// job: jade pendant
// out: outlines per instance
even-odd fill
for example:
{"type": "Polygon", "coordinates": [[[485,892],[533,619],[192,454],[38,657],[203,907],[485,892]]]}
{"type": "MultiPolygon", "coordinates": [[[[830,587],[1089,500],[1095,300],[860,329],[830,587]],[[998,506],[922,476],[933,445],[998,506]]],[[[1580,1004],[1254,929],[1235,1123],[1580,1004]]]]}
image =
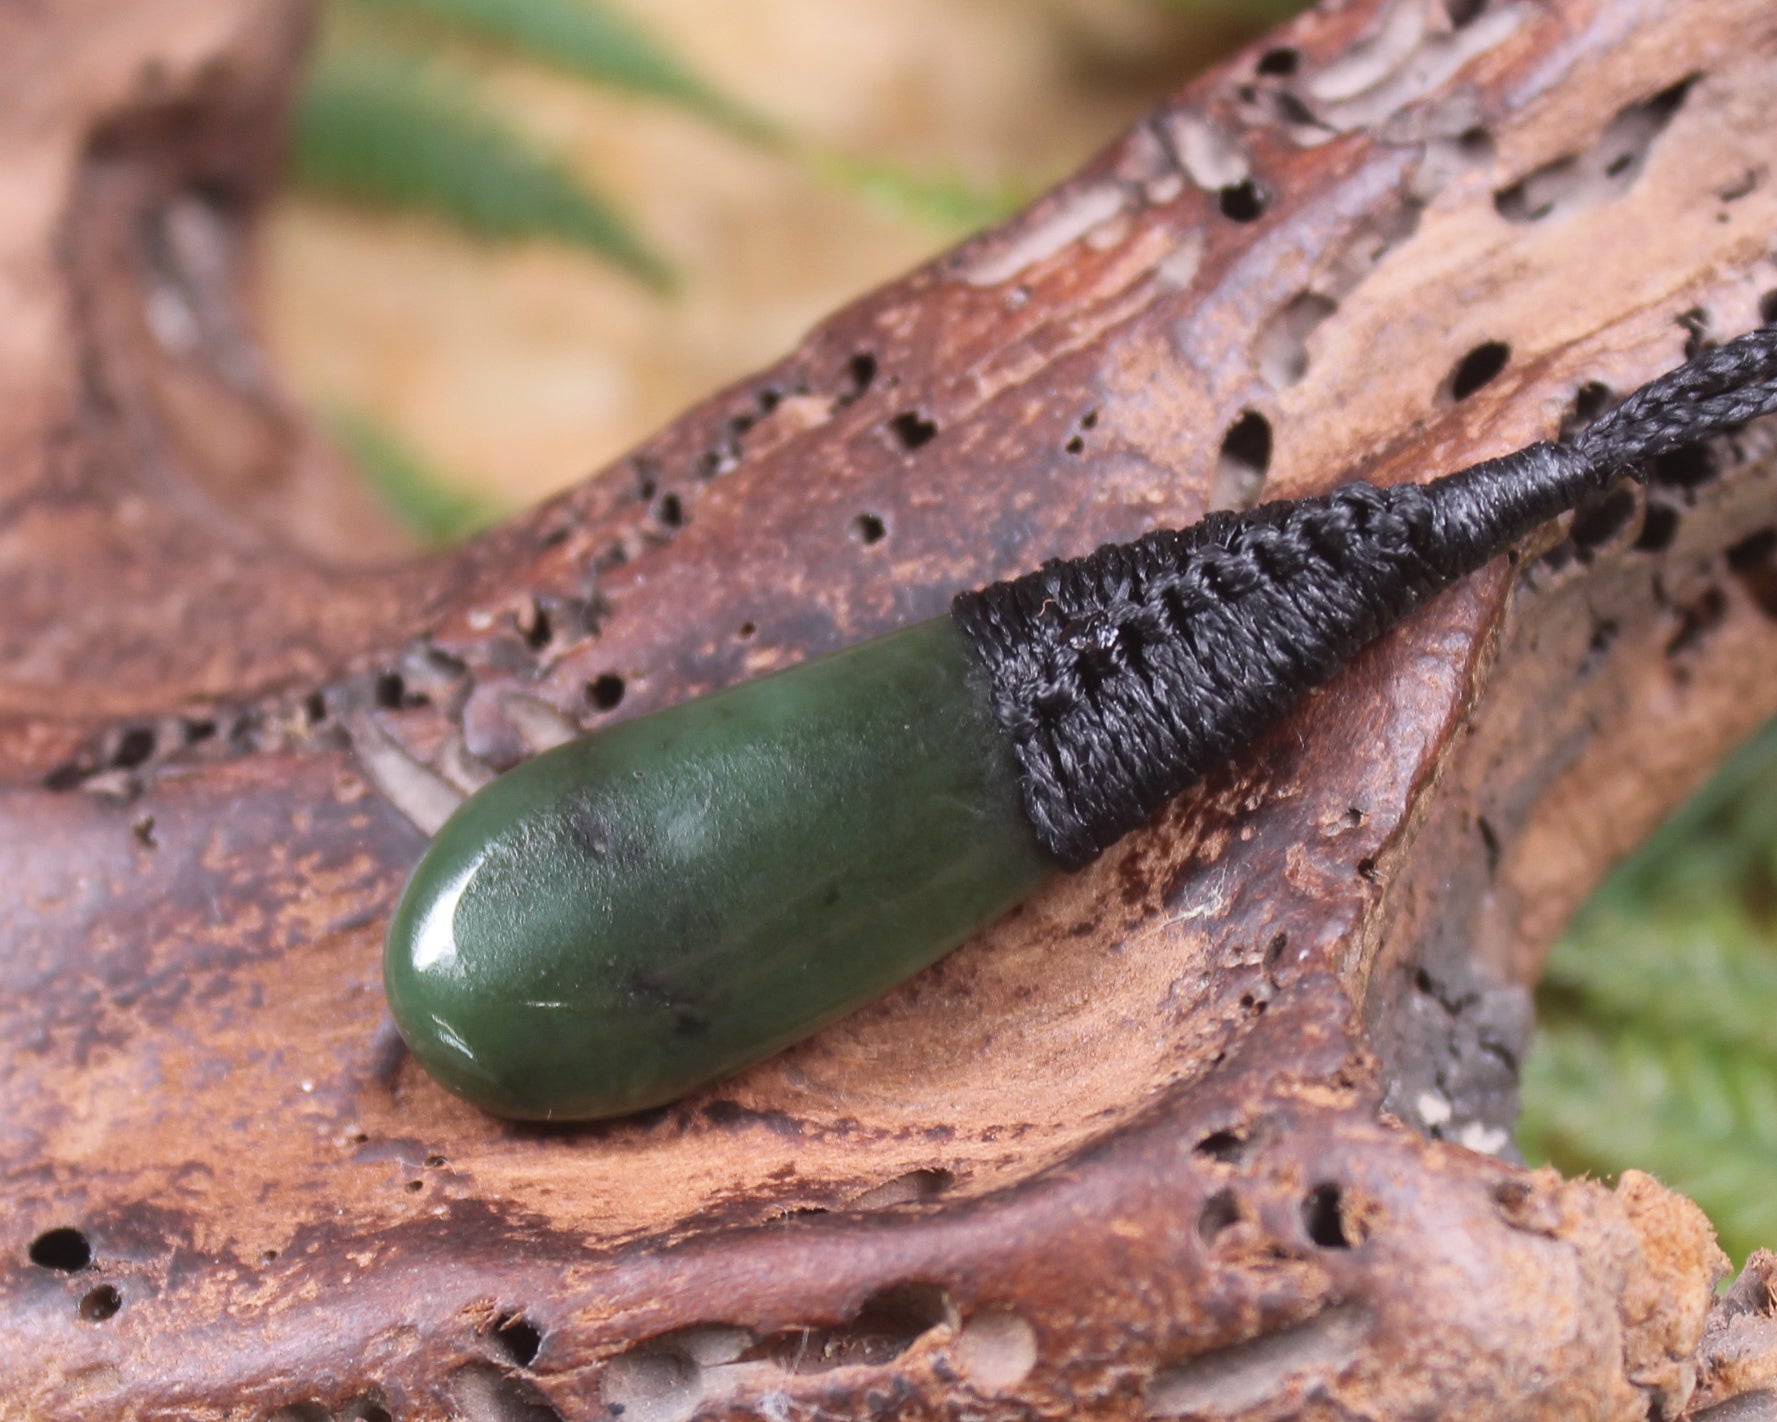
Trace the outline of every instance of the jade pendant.
{"type": "Polygon", "coordinates": [[[427,1070],[448,1088],[493,1113],[521,1119],[575,1120],[609,1116],[665,1103],[796,1042],[925,967],[1017,902],[1056,867],[1024,817],[1016,763],[988,708],[986,674],[961,631],[945,616],[726,691],[647,715],[532,758],[470,797],[441,830],[413,873],[392,921],[384,966],[388,997],[404,1039],[427,1070]]]}

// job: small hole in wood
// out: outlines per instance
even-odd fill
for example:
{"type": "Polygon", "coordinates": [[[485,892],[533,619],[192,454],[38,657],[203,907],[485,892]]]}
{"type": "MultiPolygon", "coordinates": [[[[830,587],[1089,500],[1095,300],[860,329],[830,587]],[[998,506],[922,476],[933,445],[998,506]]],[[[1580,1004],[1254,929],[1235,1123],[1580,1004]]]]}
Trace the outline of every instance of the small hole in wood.
{"type": "Polygon", "coordinates": [[[1702,307],[1694,307],[1678,315],[1676,322],[1687,334],[1683,352],[1687,360],[1694,359],[1714,344],[1709,338],[1712,325],[1710,313],[1702,307]]]}
{"type": "Polygon", "coordinates": [[[1261,217],[1270,205],[1270,192],[1254,178],[1249,177],[1237,183],[1223,187],[1219,192],[1218,203],[1221,213],[1230,220],[1241,223],[1250,223],[1261,217]]]}
{"type": "Polygon", "coordinates": [[[844,1366],[875,1366],[887,1363],[908,1350],[924,1334],[950,1320],[952,1308],[942,1287],[926,1283],[906,1282],[883,1289],[866,1300],[853,1320],[839,1326],[789,1330],[768,1340],[759,1351],[782,1370],[797,1374],[817,1373],[844,1366]]]}
{"type": "Polygon", "coordinates": [[[1510,359],[1511,349],[1507,343],[1499,341],[1488,341],[1476,347],[1463,356],[1452,371],[1447,387],[1449,400],[1456,402],[1462,401],[1492,381],[1504,370],[1510,359]]]}
{"type": "Polygon", "coordinates": [[[1502,847],[1496,831],[1489,820],[1484,815],[1476,818],[1476,829],[1482,841],[1490,875],[1496,873],[1501,861],[1502,847]]]}
{"type": "Polygon", "coordinates": [[[502,1315],[495,1327],[493,1339],[507,1357],[520,1366],[529,1366],[539,1354],[543,1336],[541,1330],[521,1313],[516,1311],[502,1315]]]}
{"type": "Polygon", "coordinates": [[[70,761],[54,768],[45,775],[43,782],[44,788],[53,792],[67,792],[78,788],[92,773],[91,769],[77,761],[70,761]]]}
{"type": "Polygon", "coordinates": [[[1348,1236],[1341,1189],[1337,1184],[1324,1183],[1315,1187],[1303,1201],[1302,1214],[1305,1231],[1312,1242],[1320,1247],[1332,1249],[1350,1249],[1356,1241],[1348,1236]]]}
{"type": "Polygon", "coordinates": [[[1761,323],[1765,325],[1777,325],[1777,289],[1764,294],[1759,303],[1759,311],[1761,323]]]}
{"type": "Polygon", "coordinates": [[[1220,451],[1220,460],[1235,465],[1261,480],[1268,471],[1272,455],[1273,436],[1270,422],[1263,416],[1251,410],[1242,413],[1225,435],[1220,451]]]}
{"type": "Polygon", "coordinates": [[[1570,410],[1562,423],[1562,435],[1567,437],[1577,433],[1588,427],[1610,408],[1614,398],[1613,393],[1609,386],[1600,381],[1590,381],[1582,385],[1576,390],[1570,410]]]}
{"type": "Polygon", "coordinates": [[[156,734],[152,727],[135,727],[122,731],[109,758],[114,767],[122,769],[132,769],[140,766],[150,759],[156,748],[156,734]]]}
{"type": "Polygon", "coordinates": [[[877,358],[867,350],[853,354],[848,363],[847,370],[852,387],[846,396],[847,402],[854,401],[865,393],[874,381],[878,370],[877,358]]]}
{"type": "Polygon", "coordinates": [[[1678,657],[1690,652],[1702,645],[1725,618],[1727,613],[1727,600],[1720,588],[1710,587],[1691,603],[1677,609],[1678,627],[1664,649],[1669,657],[1678,657]]]}
{"type": "Polygon", "coordinates": [[[1462,29],[1471,24],[1483,14],[1487,7],[1487,0],[1445,0],[1446,13],[1453,29],[1462,29]]]}
{"type": "Polygon", "coordinates": [[[866,513],[857,516],[851,521],[850,532],[853,539],[866,546],[872,546],[882,541],[887,536],[887,530],[884,520],[877,515],[866,513]]]}
{"type": "Polygon", "coordinates": [[[1212,1242],[1227,1229],[1238,1223],[1242,1217],[1239,1201],[1231,1189],[1223,1189],[1212,1195],[1204,1204],[1199,1214],[1197,1225],[1199,1235],[1206,1243],[1212,1242]]]}
{"type": "Polygon", "coordinates": [[[585,694],[587,701],[598,711],[607,712],[615,709],[623,700],[627,688],[622,677],[613,673],[604,673],[586,685],[585,694]]]}
{"type": "Polygon", "coordinates": [[[1649,479],[1651,483],[1684,490],[1694,489],[1715,479],[1720,474],[1720,464],[1713,450],[1704,444],[1692,444],[1670,451],[1657,457],[1653,462],[1649,471],[1649,479]]]}
{"type": "Polygon", "coordinates": [[[541,650],[547,647],[552,638],[553,632],[552,621],[548,610],[540,604],[533,604],[533,613],[530,627],[524,634],[527,645],[533,650],[541,650]]]}
{"type": "Polygon", "coordinates": [[[864,1192],[850,1201],[848,1207],[854,1209],[879,1209],[934,1199],[955,1185],[955,1176],[951,1171],[940,1168],[921,1168],[906,1172],[864,1192]]]}
{"type": "Polygon", "coordinates": [[[1238,1164],[1244,1157],[1250,1141],[1245,1133],[1234,1129],[1223,1129],[1210,1133],[1201,1139],[1194,1148],[1195,1154],[1226,1164],[1238,1164]]]}
{"type": "Polygon", "coordinates": [[[923,417],[917,411],[909,410],[896,415],[888,423],[888,428],[901,449],[909,453],[929,443],[940,431],[935,421],[923,417]]]}
{"type": "Polygon", "coordinates": [[[1307,373],[1310,363],[1307,342],[1314,333],[1337,309],[1337,304],[1329,298],[1313,292],[1304,292],[1295,297],[1271,316],[1261,328],[1253,349],[1259,370],[1273,388],[1281,390],[1300,381],[1307,373]]]}
{"type": "Polygon", "coordinates": [[[1265,52],[1258,61],[1256,67],[1257,73],[1271,77],[1288,77],[1297,73],[1300,67],[1301,53],[1293,47],[1275,47],[1265,52]]]}
{"type": "Polygon", "coordinates": [[[1071,455],[1081,455],[1085,447],[1083,437],[1076,435],[1068,440],[1064,446],[1065,452],[1071,455]]]}
{"type": "Polygon", "coordinates": [[[105,1284],[88,1291],[81,1299],[77,1308],[79,1317],[88,1322],[103,1322],[115,1316],[122,1307],[121,1293],[113,1286],[105,1284]]]}
{"type": "Polygon", "coordinates": [[[29,1261],[40,1267],[64,1273],[73,1273],[85,1268],[92,1262],[92,1250],[89,1242],[82,1232],[72,1227],[60,1227],[45,1232],[31,1242],[28,1252],[29,1261]]]}
{"type": "Polygon", "coordinates": [[[1641,529],[1633,546],[1638,552],[1659,553],[1670,547],[1676,535],[1679,521],[1678,512],[1669,505],[1650,500],[1646,505],[1641,529]]]}
{"type": "Polygon", "coordinates": [[[679,528],[684,525],[685,517],[682,501],[676,493],[666,493],[660,497],[656,505],[656,517],[661,524],[669,528],[679,528]]]}
{"type": "Polygon", "coordinates": [[[1726,556],[1728,567],[1766,617],[1777,620],[1777,528],[1766,527],[1756,531],[1728,549],[1726,556]]]}
{"type": "Polygon", "coordinates": [[[1638,502],[1634,493],[1627,488],[1620,487],[1582,504],[1576,509],[1570,525],[1570,535],[1581,552],[1588,553],[1611,541],[1628,526],[1634,517],[1638,502]]]}
{"type": "Polygon", "coordinates": [[[741,640],[751,640],[757,633],[757,624],[751,621],[744,621],[737,630],[737,637],[741,640]]]}
{"type": "Polygon", "coordinates": [[[375,704],[378,708],[388,710],[397,710],[402,708],[406,700],[406,690],[403,678],[396,672],[387,672],[379,675],[374,683],[373,696],[375,704]]]}

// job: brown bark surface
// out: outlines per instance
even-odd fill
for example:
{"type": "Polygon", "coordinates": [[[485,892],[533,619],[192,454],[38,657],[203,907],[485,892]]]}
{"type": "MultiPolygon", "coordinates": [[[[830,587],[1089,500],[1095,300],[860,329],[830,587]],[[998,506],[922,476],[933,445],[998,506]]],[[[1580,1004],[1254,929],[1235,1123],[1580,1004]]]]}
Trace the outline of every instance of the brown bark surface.
{"type": "Polygon", "coordinates": [[[1766,1255],[1718,1302],[1719,1253],[1699,1211],[1643,1175],[1607,1189],[1508,1162],[1531,985],[1552,935],[1604,868],[1777,704],[1777,432],[1767,427],[1670,461],[1418,615],[1157,823],[877,1005],[760,1068],[663,1111],[602,1126],[548,1130],[500,1124],[443,1094],[403,1054],[380,995],[385,916],[432,823],[469,785],[572,730],[639,713],[939,611],[957,588],[1257,497],[1427,476],[1534,440],[1777,308],[1777,14],[1766,0],[1364,0],[1327,5],[1198,81],[1027,213],[835,315],[779,366],[715,397],[585,486],[441,560],[389,568],[351,489],[279,398],[242,316],[253,211],[274,171],[303,14],[218,0],[69,0],[0,9],[0,826],[3,1073],[0,1414],[37,1418],[687,1418],[691,1417],[1706,1418],[1777,1417],[1777,1336],[1766,1255]],[[588,687],[621,676],[621,706],[601,712],[588,687]]]}

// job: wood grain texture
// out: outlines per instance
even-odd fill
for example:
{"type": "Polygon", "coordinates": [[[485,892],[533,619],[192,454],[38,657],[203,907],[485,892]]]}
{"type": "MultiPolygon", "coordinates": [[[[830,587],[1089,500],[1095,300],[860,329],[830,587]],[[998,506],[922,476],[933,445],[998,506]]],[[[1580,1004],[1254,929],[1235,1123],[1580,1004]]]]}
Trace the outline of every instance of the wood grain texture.
{"type": "Polygon", "coordinates": [[[1777,306],[1777,18],[1765,0],[1362,0],[1326,5],[1195,83],[1026,213],[833,316],[780,365],[715,397],[586,485],[442,559],[400,566],[258,364],[240,302],[303,24],[300,10],[208,0],[74,0],[0,13],[0,603],[0,955],[4,955],[0,1413],[41,1419],[765,1417],[1624,1418],[1769,1416],[1777,1365],[1768,1256],[1716,1302],[1720,1253],[1695,1207],[1633,1172],[1612,1189],[1508,1163],[1530,987],[1553,932],[1603,870],[1776,705],[1777,432],[1764,427],[1663,465],[1425,610],[1155,824],[874,1007],[731,1082],[639,1119],[556,1131],[500,1124],[443,1094],[405,1057],[380,996],[379,949],[388,911],[441,805],[542,745],[938,612],[957,588],[1251,498],[1423,477],[1522,445],[1679,362],[1688,343],[1740,333],[1777,306]]]}

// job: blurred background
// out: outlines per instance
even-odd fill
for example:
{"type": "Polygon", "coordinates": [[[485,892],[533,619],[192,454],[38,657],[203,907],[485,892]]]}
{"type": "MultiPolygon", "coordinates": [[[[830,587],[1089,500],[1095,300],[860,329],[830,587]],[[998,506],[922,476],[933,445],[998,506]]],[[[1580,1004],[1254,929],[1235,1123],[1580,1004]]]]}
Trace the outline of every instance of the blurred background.
{"type": "MultiPolygon", "coordinates": [[[[1295,0],[557,0],[328,0],[297,119],[291,180],[269,228],[267,336],[284,373],[420,544],[448,543],[594,471],[714,389],[781,356],[823,315],[1041,193],[1191,74],[1300,6],[1295,0]]],[[[1736,1261],[1777,1234],[1777,737],[1767,731],[1592,901],[1557,952],[1542,991],[1520,1143],[1528,1159],[1607,1178],[1633,1164],[1698,1198],[1736,1261]]]]}

